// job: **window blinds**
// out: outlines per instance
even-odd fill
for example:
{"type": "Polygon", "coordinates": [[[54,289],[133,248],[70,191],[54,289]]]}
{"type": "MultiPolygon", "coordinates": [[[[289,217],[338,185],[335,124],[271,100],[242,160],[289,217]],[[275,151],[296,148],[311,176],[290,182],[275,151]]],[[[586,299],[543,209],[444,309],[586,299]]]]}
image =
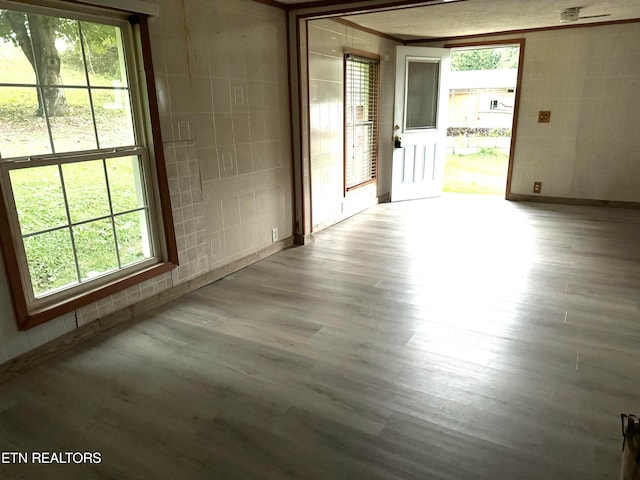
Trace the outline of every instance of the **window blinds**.
{"type": "Polygon", "coordinates": [[[370,182],[377,178],[378,128],[379,94],[379,60],[350,55],[345,56],[345,187],[346,191],[370,182]]]}

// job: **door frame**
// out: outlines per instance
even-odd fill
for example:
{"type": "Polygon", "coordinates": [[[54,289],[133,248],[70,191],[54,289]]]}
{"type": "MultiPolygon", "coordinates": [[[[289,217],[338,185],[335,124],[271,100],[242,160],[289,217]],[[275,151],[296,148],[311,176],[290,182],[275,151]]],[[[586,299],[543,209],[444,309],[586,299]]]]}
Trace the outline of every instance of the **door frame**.
{"type": "Polygon", "coordinates": [[[521,92],[523,69],[525,46],[525,38],[517,38],[515,39],[506,39],[478,42],[471,42],[467,41],[458,43],[454,41],[445,44],[443,48],[472,48],[476,47],[481,48],[491,46],[498,46],[519,45],[519,55],[517,76],[514,105],[511,133],[510,150],[509,155],[505,194],[505,199],[510,201],[514,159],[516,143],[516,138],[521,92]]]}
{"type": "MultiPolygon", "coordinates": [[[[413,6],[434,5],[451,1],[465,1],[463,0],[433,0],[429,2],[422,2],[418,0],[372,0],[371,4],[363,7],[361,4],[337,7],[334,1],[325,5],[321,3],[313,6],[302,4],[303,8],[298,8],[294,5],[286,10],[286,22],[288,42],[289,86],[289,102],[291,126],[292,208],[294,240],[295,244],[303,244],[313,241],[311,186],[309,114],[308,63],[308,22],[312,20],[335,18],[345,15],[408,8],[413,6]]],[[[468,37],[462,37],[459,42],[454,39],[447,39],[442,46],[449,48],[460,47],[479,47],[491,45],[520,45],[520,51],[510,150],[505,198],[510,201],[516,133],[517,128],[525,44],[525,37],[501,40],[485,41],[470,41],[468,37]]],[[[407,46],[412,44],[426,46],[441,42],[445,39],[423,39],[419,41],[406,41],[399,38],[373,31],[369,32],[407,46]]],[[[364,27],[353,24],[351,27],[368,31],[364,27]]],[[[268,3],[273,0],[256,0],[268,3]]]]}

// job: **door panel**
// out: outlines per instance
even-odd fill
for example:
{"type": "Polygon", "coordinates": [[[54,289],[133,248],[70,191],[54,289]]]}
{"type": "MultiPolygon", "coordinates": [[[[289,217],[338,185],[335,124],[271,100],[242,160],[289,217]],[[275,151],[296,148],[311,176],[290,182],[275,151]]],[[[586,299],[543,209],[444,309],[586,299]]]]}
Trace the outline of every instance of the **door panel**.
{"type": "Polygon", "coordinates": [[[402,183],[405,184],[409,183],[413,183],[415,175],[414,176],[415,166],[415,146],[403,148],[402,163],[403,161],[403,170],[402,183]]]}
{"type": "Polygon", "coordinates": [[[430,145],[416,145],[404,146],[396,150],[394,157],[394,170],[392,174],[394,179],[398,185],[396,191],[401,190],[404,194],[405,198],[394,197],[393,201],[405,200],[438,196],[439,192],[430,187],[441,174],[438,170],[438,164],[436,156],[436,145],[430,145]]]}
{"type": "Polygon", "coordinates": [[[391,201],[415,199],[441,195],[444,169],[444,142],[446,138],[446,120],[448,93],[449,51],[445,49],[418,47],[397,47],[395,116],[396,134],[400,139],[401,146],[394,149],[393,160],[391,201]]]}

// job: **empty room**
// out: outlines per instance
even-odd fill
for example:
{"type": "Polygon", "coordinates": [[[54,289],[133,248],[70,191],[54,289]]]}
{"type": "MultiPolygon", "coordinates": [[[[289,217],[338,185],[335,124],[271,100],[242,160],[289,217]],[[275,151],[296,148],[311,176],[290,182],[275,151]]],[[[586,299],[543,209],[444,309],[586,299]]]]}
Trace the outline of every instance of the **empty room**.
{"type": "Polygon", "coordinates": [[[567,2],[559,0],[359,0],[0,0],[0,477],[10,479],[283,479],[633,479],[640,475],[640,354],[640,3],[635,0],[567,2]],[[464,145],[470,158],[480,157],[490,143],[504,147],[504,194],[452,193],[443,188],[449,145],[464,145]],[[488,70],[486,78],[510,67],[508,87],[455,85],[455,70],[488,70]],[[468,107],[461,121],[448,113],[451,91],[468,107]],[[476,51],[468,65],[453,62],[452,52],[476,51]],[[501,108],[509,110],[499,125],[491,123],[501,108]]]}

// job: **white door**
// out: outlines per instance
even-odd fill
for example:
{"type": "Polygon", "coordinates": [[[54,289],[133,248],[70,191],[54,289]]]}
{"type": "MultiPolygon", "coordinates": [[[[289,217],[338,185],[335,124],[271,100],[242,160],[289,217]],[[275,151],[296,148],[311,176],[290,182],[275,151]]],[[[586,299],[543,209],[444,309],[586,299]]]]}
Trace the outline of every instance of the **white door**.
{"type": "Polygon", "coordinates": [[[391,200],[396,201],[441,196],[444,173],[444,146],[446,138],[446,130],[448,102],[449,49],[414,47],[397,47],[395,104],[394,117],[394,135],[400,140],[394,149],[393,156],[391,200]]]}

